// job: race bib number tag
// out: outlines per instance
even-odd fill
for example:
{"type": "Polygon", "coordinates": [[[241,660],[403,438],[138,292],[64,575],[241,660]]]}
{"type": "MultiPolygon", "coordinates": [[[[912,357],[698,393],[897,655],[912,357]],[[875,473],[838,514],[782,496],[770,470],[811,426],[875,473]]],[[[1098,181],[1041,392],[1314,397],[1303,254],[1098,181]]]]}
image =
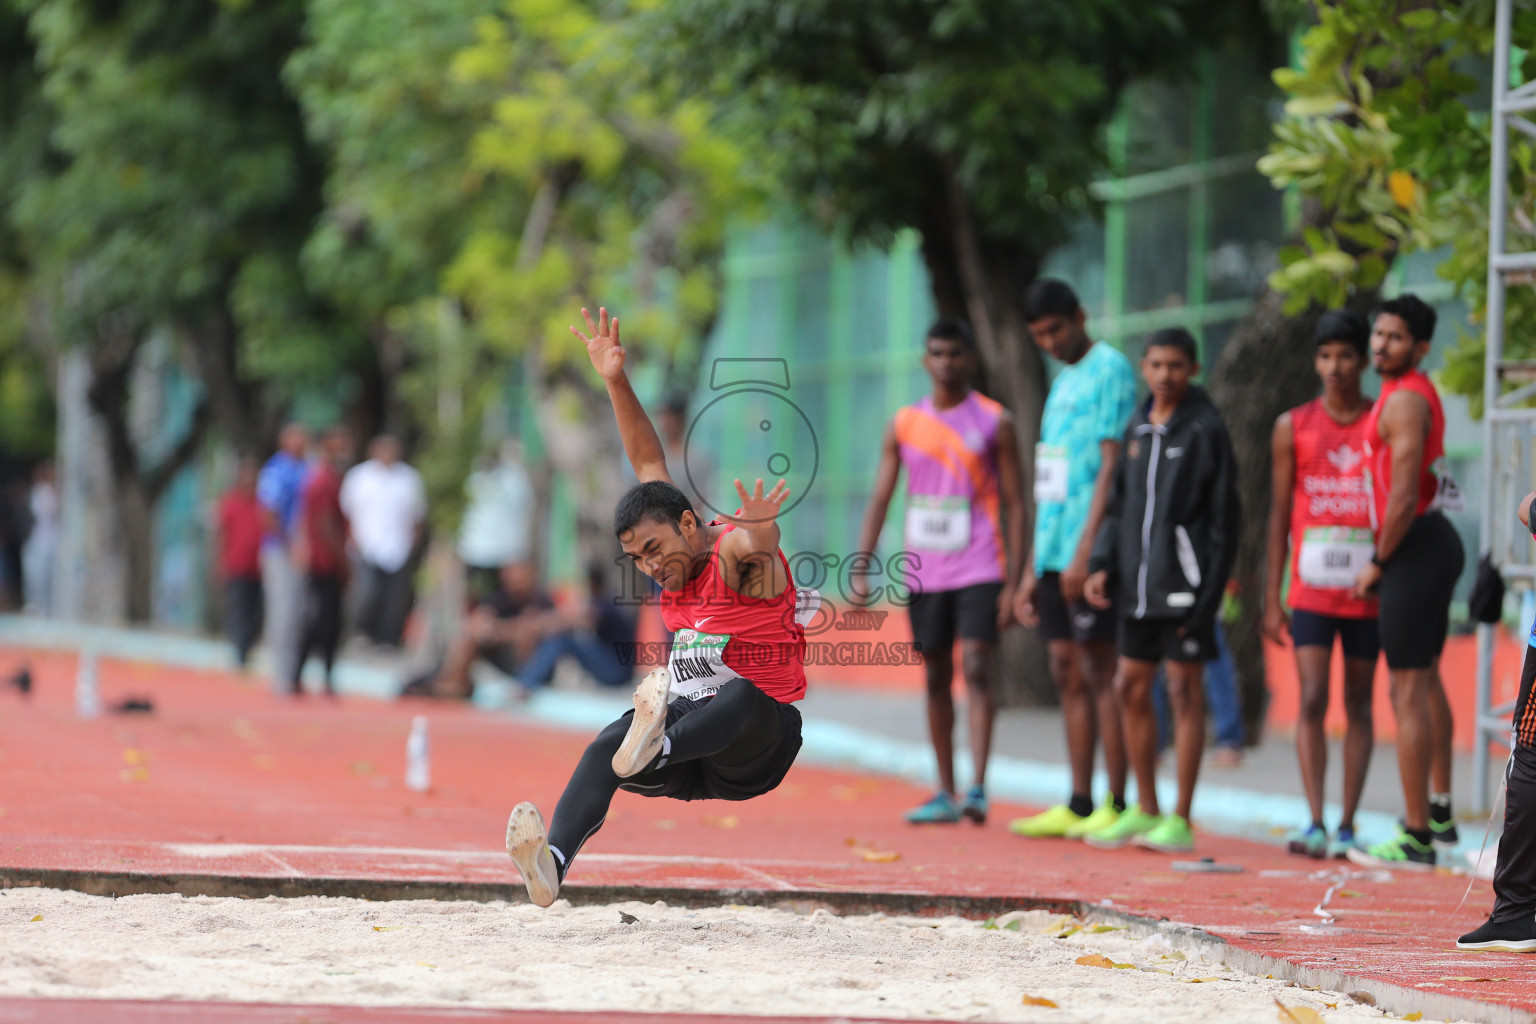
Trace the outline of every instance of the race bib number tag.
{"type": "Polygon", "coordinates": [[[1068,453],[1064,446],[1036,444],[1034,496],[1037,503],[1062,503],[1068,499],[1068,453]]]}
{"type": "Polygon", "coordinates": [[[675,634],[668,666],[671,679],[670,691],[677,696],[700,698],[714,695],[725,682],[741,677],[723,663],[723,653],[730,639],[729,635],[711,634],[685,628],[675,634]]]}
{"type": "Polygon", "coordinates": [[[1443,457],[1432,469],[1437,480],[1437,491],[1429,509],[1437,509],[1448,512],[1465,512],[1466,504],[1463,492],[1445,464],[1443,457]]]}
{"type": "Polygon", "coordinates": [[[909,495],[906,523],[906,543],[912,549],[949,553],[962,551],[968,547],[970,540],[971,513],[969,501],[965,497],[951,496],[909,495]]]}
{"type": "Polygon", "coordinates": [[[1370,561],[1375,551],[1371,532],[1365,529],[1344,527],[1313,527],[1304,532],[1297,565],[1301,583],[1320,589],[1346,590],[1352,587],[1360,573],[1370,561]]]}

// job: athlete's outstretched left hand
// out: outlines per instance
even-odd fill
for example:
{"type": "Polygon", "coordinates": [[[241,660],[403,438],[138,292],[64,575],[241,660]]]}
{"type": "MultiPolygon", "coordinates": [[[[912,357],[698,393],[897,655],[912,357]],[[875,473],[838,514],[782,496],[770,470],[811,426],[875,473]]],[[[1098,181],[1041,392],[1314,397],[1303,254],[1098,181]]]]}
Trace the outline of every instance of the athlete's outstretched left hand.
{"type": "Polygon", "coordinates": [[[766,526],[774,522],[781,506],[790,493],[785,480],[781,478],[768,494],[764,495],[764,480],[757,478],[753,492],[749,494],[740,479],[733,480],[741,505],[741,511],[734,515],[721,514],[721,518],[748,529],[766,526]]]}

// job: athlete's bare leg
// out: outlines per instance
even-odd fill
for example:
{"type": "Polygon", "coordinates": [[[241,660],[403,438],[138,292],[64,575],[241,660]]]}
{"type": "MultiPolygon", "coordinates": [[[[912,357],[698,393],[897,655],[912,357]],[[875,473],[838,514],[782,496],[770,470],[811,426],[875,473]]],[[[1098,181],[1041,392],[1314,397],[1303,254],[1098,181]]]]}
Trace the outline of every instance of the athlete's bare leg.
{"type": "Polygon", "coordinates": [[[1137,796],[1142,812],[1153,815],[1159,814],[1156,789],[1157,723],[1152,701],[1152,689],[1158,663],[1120,657],[1114,686],[1120,704],[1125,742],[1130,766],[1137,783],[1137,796]]]}
{"type": "Polygon", "coordinates": [[[1070,639],[1050,640],[1047,645],[1049,668],[1060,699],[1074,795],[1091,796],[1095,749],[1099,731],[1097,695],[1087,677],[1087,657],[1081,655],[1079,645],[1070,639]]]}
{"type": "Polygon", "coordinates": [[[996,714],[996,702],[991,683],[996,645],[982,640],[962,639],[962,670],[967,686],[967,713],[973,764],[973,785],[984,785],[996,714]]]}
{"type": "Polygon", "coordinates": [[[1346,658],[1344,668],[1344,704],[1347,722],[1344,746],[1344,782],[1341,826],[1353,827],[1355,813],[1362,794],[1373,748],[1374,737],[1373,716],[1373,686],[1376,664],[1374,660],[1346,658]]]}
{"type": "Polygon", "coordinates": [[[1430,778],[1431,792],[1449,794],[1452,790],[1453,736],[1454,728],[1453,717],[1439,669],[1438,657],[1433,668],[1433,684],[1431,690],[1429,707],[1433,737],[1430,767],[1430,778]]]}
{"type": "Polygon", "coordinates": [[[1205,747],[1206,714],[1203,681],[1204,663],[1167,661],[1166,666],[1169,701],[1174,718],[1174,736],[1176,748],[1178,788],[1176,813],[1188,821],[1194,791],[1205,747]]]}
{"type": "MultiPolygon", "coordinates": [[[[1110,794],[1119,799],[1124,800],[1127,778],[1127,755],[1120,707],[1114,684],[1117,657],[1113,642],[1090,639],[1080,645],[1080,675],[1086,682],[1095,702],[1098,733],[1102,744],[1110,794]]],[[[1091,784],[1093,758],[1090,747],[1088,784],[1091,784]]]]}
{"type": "Polygon", "coordinates": [[[1391,670],[1390,693],[1397,725],[1397,749],[1400,777],[1405,800],[1404,823],[1409,830],[1422,831],[1429,829],[1428,806],[1428,786],[1435,739],[1431,707],[1435,685],[1435,670],[1433,666],[1425,668],[1391,670]]]}
{"type": "Polygon", "coordinates": [[[1314,644],[1295,647],[1295,657],[1300,686],[1300,703],[1296,733],[1296,750],[1305,794],[1314,824],[1323,822],[1324,786],[1328,752],[1325,731],[1325,721],[1329,700],[1331,648],[1314,644]]]}
{"type": "Polygon", "coordinates": [[[945,793],[956,793],[954,776],[953,737],[955,714],[951,690],[953,675],[953,657],[951,648],[943,651],[924,652],[923,657],[926,682],[926,702],[930,736],[936,758],[940,787],[945,793]]]}

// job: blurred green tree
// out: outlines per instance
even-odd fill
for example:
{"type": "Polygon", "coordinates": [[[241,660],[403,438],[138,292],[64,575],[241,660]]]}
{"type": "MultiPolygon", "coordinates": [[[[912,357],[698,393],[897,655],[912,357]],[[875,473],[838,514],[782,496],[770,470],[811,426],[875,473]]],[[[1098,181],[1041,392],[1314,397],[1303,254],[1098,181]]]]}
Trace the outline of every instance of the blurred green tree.
{"type": "Polygon", "coordinates": [[[1129,4],[1108,0],[1015,3],[1010,0],[903,0],[894,3],[846,4],[817,0],[678,0],[655,8],[647,62],[674,64],[721,107],[723,121],[778,179],[782,198],[854,242],[886,244],[902,229],[917,229],[938,310],[968,317],[976,328],[989,389],[1017,414],[1026,452],[1032,453],[1044,391],[1043,361],[1028,335],[1021,307],[1022,294],[1051,250],[1091,211],[1087,187],[1107,169],[1102,130],[1116,110],[1123,87],[1137,76],[1188,69],[1199,46],[1254,19],[1251,5],[1182,0],[1129,4]]]}
{"type": "Polygon", "coordinates": [[[145,0],[131,4],[77,0],[9,0],[10,12],[24,14],[51,123],[21,160],[31,168],[4,215],[27,253],[28,293],[47,307],[48,328],[61,345],[83,345],[93,369],[90,403],[105,425],[126,561],[126,615],[137,622],[151,614],[154,509],[176,472],[194,458],[211,424],[241,453],[258,454],[269,444],[281,407],[274,381],[247,362],[245,345],[312,349],[339,363],[352,357],[354,332],[303,284],[297,257],[320,206],[320,171],[304,138],[298,108],[282,85],[281,67],[298,40],[303,8],[299,0],[263,4],[145,0]],[[131,383],[146,343],[155,331],[169,331],[186,366],[204,391],[188,429],[179,437],[146,439],[130,420],[131,383]]]}

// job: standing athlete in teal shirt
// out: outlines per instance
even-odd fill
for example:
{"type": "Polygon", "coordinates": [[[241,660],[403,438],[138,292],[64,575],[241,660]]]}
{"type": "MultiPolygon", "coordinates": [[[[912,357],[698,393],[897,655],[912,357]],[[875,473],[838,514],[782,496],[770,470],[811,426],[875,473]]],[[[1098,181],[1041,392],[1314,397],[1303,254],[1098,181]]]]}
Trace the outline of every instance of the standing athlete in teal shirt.
{"type": "Polygon", "coordinates": [[[1072,779],[1071,800],[1037,815],[1012,822],[1009,829],[1022,837],[1079,837],[1114,822],[1123,808],[1127,768],[1117,700],[1113,688],[1117,618],[1116,609],[1096,610],[1082,600],[1089,555],[1107,501],[1124,430],[1134,408],[1136,377],[1127,358],[1109,344],[1093,342],[1085,331],[1086,315],[1072,289],[1060,280],[1041,279],[1025,293],[1025,310],[1031,332],[1039,348],[1065,365],[1055,378],[1045,405],[1035,464],[1036,511],[1033,554],[1015,602],[1020,622],[1037,627],[1048,646],[1050,669],[1061,698],[1072,779]],[[1107,800],[1095,810],[1091,793],[1096,742],[1102,736],[1110,791],[1107,800]]]}

